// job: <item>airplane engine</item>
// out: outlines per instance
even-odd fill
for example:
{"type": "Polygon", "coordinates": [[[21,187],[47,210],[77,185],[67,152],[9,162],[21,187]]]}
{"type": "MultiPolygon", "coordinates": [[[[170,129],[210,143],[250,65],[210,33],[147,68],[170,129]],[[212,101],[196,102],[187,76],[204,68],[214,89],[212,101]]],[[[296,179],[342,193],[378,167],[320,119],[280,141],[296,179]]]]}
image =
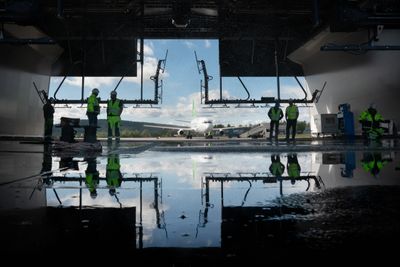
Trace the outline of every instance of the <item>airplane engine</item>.
{"type": "Polygon", "coordinates": [[[219,135],[222,136],[224,135],[224,131],[223,130],[219,130],[219,135]]]}
{"type": "Polygon", "coordinates": [[[178,136],[179,135],[180,136],[184,135],[184,130],[180,129],[177,131],[178,136]]]}

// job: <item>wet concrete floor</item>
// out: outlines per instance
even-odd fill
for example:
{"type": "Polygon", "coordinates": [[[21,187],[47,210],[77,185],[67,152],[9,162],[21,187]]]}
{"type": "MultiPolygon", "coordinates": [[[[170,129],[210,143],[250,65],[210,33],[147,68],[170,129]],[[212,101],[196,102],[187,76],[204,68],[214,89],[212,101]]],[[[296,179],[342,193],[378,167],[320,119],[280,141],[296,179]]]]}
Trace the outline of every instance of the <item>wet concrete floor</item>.
{"type": "Polygon", "coordinates": [[[390,242],[398,242],[400,235],[400,146],[393,140],[385,140],[380,144],[367,145],[360,142],[326,141],[322,142],[299,142],[295,144],[258,142],[155,142],[142,142],[103,143],[102,151],[90,153],[78,148],[67,151],[55,150],[48,146],[26,142],[1,142],[0,157],[0,216],[3,253],[38,252],[56,247],[63,251],[78,249],[89,251],[112,245],[115,249],[148,261],[161,261],[169,265],[182,264],[191,266],[206,263],[257,262],[267,257],[271,261],[291,261],[289,256],[344,259],[344,257],[386,259],[396,255],[390,242]]]}

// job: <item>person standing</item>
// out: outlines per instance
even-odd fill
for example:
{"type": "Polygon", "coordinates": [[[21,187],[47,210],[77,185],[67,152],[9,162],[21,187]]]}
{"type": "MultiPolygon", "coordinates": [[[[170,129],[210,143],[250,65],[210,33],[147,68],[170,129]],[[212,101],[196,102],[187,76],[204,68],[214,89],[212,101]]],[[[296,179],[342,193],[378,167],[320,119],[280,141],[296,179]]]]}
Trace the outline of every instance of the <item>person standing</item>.
{"type": "Polygon", "coordinates": [[[374,103],[371,103],[369,108],[361,113],[359,119],[359,121],[362,125],[362,134],[364,138],[369,139],[375,140],[380,138],[382,135],[384,131],[380,126],[380,122],[384,121],[383,120],[383,117],[377,111],[374,103]]]}
{"type": "Polygon", "coordinates": [[[299,111],[297,106],[293,103],[293,99],[290,99],[289,102],[289,106],[286,108],[285,117],[287,123],[286,128],[286,138],[287,142],[289,140],[290,130],[291,128],[292,134],[292,138],[293,142],[295,140],[296,130],[297,120],[299,115],[299,111]]]}
{"type": "Polygon", "coordinates": [[[280,159],[280,155],[278,154],[272,154],[271,157],[271,164],[269,168],[271,174],[278,178],[281,178],[284,172],[285,168],[285,166],[281,163],[280,159]]]}
{"type": "Polygon", "coordinates": [[[117,93],[116,91],[112,91],[110,95],[111,99],[109,101],[108,99],[107,107],[107,111],[108,133],[108,140],[111,141],[113,136],[115,136],[116,140],[119,141],[120,137],[120,124],[121,118],[120,116],[122,112],[123,108],[123,104],[121,100],[117,99],[117,93]]]}
{"type": "Polygon", "coordinates": [[[54,119],[54,113],[55,111],[53,106],[54,100],[53,98],[49,98],[51,99],[47,99],[45,104],[43,106],[43,111],[45,123],[44,126],[44,132],[45,140],[47,141],[51,140],[52,136],[53,125],[54,119]]]}
{"type": "Polygon", "coordinates": [[[294,185],[297,178],[300,177],[301,168],[298,162],[297,154],[293,153],[294,154],[288,154],[287,159],[287,169],[288,175],[290,179],[292,185],[294,185]]]}
{"type": "Polygon", "coordinates": [[[120,187],[122,182],[123,177],[120,170],[120,161],[119,154],[117,153],[110,153],[108,156],[107,160],[106,171],[106,179],[107,185],[109,188],[109,194],[113,196],[114,195],[116,194],[116,188],[120,187]]]}
{"type": "Polygon", "coordinates": [[[279,132],[279,122],[283,117],[283,112],[281,108],[280,109],[279,101],[276,101],[274,107],[271,107],[268,113],[268,117],[270,118],[270,134],[269,139],[272,140],[273,133],[275,130],[275,140],[279,139],[278,138],[279,132]]]}
{"type": "Polygon", "coordinates": [[[99,173],[97,169],[97,165],[96,158],[86,158],[85,161],[87,161],[87,168],[85,172],[85,183],[90,193],[91,198],[93,199],[97,197],[97,188],[99,184],[99,173]]]}
{"type": "Polygon", "coordinates": [[[100,98],[98,98],[99,90],[96,88],[95,87],[92,91],[92,93],[89,97],[87,101],[87,111],[86,113],[88,117],[89,122],[89,126],[97,127],[97,117],[100,112],[100,107],[99,102],[100,98]]]}

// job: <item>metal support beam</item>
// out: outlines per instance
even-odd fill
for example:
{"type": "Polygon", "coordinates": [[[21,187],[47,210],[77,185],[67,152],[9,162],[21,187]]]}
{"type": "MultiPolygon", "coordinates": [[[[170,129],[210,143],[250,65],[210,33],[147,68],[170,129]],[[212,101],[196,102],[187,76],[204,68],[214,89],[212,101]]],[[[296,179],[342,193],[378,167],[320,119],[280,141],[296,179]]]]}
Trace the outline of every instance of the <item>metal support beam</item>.
{"type": "Polygon", "coordinates": [[[341,45],[329,44],[331,45],[327,45],[321,46],[320,51],[330,51],[359,52],[365,52],[374,50],[383,51],[387,51],[400,50],[400,45],[356,45],[352,44],[346,45],[341,45]]]}

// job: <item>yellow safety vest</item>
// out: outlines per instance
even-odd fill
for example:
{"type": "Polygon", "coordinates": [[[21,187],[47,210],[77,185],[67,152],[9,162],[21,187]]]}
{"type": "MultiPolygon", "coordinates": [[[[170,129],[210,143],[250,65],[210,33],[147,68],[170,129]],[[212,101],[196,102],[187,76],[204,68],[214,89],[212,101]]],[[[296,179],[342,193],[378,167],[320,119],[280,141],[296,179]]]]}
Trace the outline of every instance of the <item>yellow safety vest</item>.
{"type": "Polygon", "coordinates": [[[282,112],[282,110],[280,108],[276,109],[274,107],[272,108],[271,109],[270,117],[272,121],[279,121],[280,117],[280,115],[282,112]]]}
{"type": "Polygon", "coordinates": [[[282,176],[282,175],[284,171],[284,165],[280,162],[274,162],[271,164],[270,171],[274,176],[282,176]]]}
{"type": "Polygon", "coordinates": [[[360,116],[360,120],[363,121],[370,121],[368,122],[377,121],[382,121],[383,119],[383,117],[378,113],[376,113],[374,117],[369,112],[368,110],[364,111],[363,111],[360,116]]]}
{"type": "Polygon", "coordinates": [[[94,112],[99,113],[100,107],[99,108],[99,103],[97,97],[93,94],[88,98],[87,105],[87,112],[94,112]]]}
{"type": "Polygon", "coordinates": [[[108,102],[108,107],[107,105],[108,114],[106,115],[111,116],[119,116],[121,112],[120,101],[119,99],[116,99],[113,103],[112,100],[109,100],[108,102]]]}
{"type": "Polygon", "coordinates": [[[296,178],[300,176],[300,168],[299,164],[295,163],[292,163],[288,165],[288,175],[291,177],[296,178]]]}
{"type": "Polygon", "coordinates": [[[298,107],[295,105],[291,105],[293,106],[288,106],[286,109],[286,113],[288,121],[289,120],[295,120],[297,119],[299,114],[298,115],[299,111],[298,113],[298,107]]]}

